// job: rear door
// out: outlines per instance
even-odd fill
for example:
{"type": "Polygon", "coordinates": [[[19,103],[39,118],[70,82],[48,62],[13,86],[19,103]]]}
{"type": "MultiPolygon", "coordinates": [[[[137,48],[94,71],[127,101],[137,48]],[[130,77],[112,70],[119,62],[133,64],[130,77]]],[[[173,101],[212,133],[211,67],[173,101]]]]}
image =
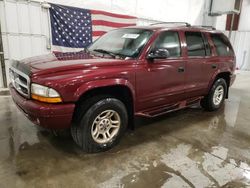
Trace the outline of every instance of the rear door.
{"type": "Polygon", "coordinates": [[[167,59],[162,59],[146,60],[145,67],[137,73],[137,88],[138,108],[141,110],[146,108],[159,107],[162,105],[173,103],[182,100],[185,95],[184,93],[185,83],[185,62],[182,55],[181,44],[179,35],[177,31],[163,31],[155,40],[151,48],[164,48],[168,49],[170,55],[167,59]]]}
{"type": "Polygon", "coordinates": [[[213,55],[211,59],[210,57],[206,63],[205,62],[204,69],[204,74],[205,78],[204,78],[207,83],[208,86],[209,82],[213,80],[217,71],[226,71],[230,70],[233,71],[235,67],[235,59],[233,50],[231,45],[227,39],[223,34],[215,33],[206,33],[207,37],[213,50],[213,55]]]}
{"type": "Polygon", "coordinates": [[[208,62],[212,61],[211,51],[206,37],[204,33],[200,32],[192,31],[185,31],[186,47],[187,60],[186,69],[186,94],[187,98],[189,98],[203,95],[206,93],[207,89],[207,82],[209,81],[208,76],[212,73],[210,73],[205,70],[210,63],[208,62]]]}

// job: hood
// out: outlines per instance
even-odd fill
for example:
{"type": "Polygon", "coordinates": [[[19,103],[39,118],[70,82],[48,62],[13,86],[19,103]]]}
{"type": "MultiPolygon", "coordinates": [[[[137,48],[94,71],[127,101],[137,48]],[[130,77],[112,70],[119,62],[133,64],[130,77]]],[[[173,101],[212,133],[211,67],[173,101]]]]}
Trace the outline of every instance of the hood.
{"type": "Polygon", "coordinates": [[[27,75],[46,74],[55,73],[55,72],[72,70],[77,69],[81,69],[93,66],[107,66],[116,65],[121,63],[124,62],[124,59],[105,58],[99,57],[94,56],[84,52],[70,52],[68,53],[53,53],[46,55],[38,56],[25,59],[19,62],[18,61],[14,62],[12,66],[27,74],[27,75]]]}

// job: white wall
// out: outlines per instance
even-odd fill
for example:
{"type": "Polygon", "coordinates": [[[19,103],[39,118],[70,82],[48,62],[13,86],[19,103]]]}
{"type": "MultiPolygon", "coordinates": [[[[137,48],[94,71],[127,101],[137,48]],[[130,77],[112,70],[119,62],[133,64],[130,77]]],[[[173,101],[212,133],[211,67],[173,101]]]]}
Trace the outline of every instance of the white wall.
{"type": "Polygon", "coordinates": [[[231,42],[234,48],[234,49],[236,56],[237,68],[242,70],[246,70],[250,71],[250,32],[248,31],[233,31],[232,33],[231,42]]]}
{"type": "Polygon", "coordinates": [[[238,30],[237,32],[233,32],[231,40],[234,46],[236,54],[237,60],[237,65],[239,69],[246,70],[250,70],[250,0],[243,0],[242,4],[242,8],[241,12],[239,25],[238,30]]]}
{"type": "Polygon", "coordinates": [[[225,30],[226,26],[226,23],[227,15],[220,15],[222,16],[217,16],[215,17],[213,26],[217,29],[219,30],[223,30],[221,31],[225,30]]]}
{"type": "Polygon", "coordinates": [[[241,31],[250,31],[250,0],[243,0],[242,7],[242,9],[240,17],[239,28],[237,28],[241,31]]]}

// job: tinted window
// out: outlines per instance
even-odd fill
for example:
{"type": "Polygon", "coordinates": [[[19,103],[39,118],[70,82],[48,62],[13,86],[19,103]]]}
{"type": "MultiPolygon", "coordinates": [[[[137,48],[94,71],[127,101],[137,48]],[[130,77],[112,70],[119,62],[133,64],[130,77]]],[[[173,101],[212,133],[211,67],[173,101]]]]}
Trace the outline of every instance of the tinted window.
{"type": "Polygon", "coordinates": [[[205,46],[203,40],[202,34],[199,32],[185,32],[186,40],[187,44],[188,56],[205,56],[206,54],[205,46]]]}
{"type": "Polygon", "coordinates": [[[181,53],[180,43],[178,33],[176,32],[171,31],[167,31],[160,34],[156,40],[153,46],[155,47],[153,48],[165,48],[169,51],[170,55],[170,57],[179,57],[181,53]]]}
{"type": "Polygon", "coordinates": [[[233,54],[233,50],[232,50],[230,45],[226,38],[223,35],[219,34],[211,34],[211,37],[216,49],[217,54],[220,56],[232,56],[233,54]]]}

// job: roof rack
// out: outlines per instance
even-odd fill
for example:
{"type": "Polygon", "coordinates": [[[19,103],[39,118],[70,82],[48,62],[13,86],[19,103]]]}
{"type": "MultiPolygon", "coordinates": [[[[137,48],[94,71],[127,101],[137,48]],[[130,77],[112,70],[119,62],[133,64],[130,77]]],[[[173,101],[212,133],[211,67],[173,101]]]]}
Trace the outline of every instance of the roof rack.
{"type": "Polygon", "coordinates": [[[216,30],[216,28],[212,26],[200,25],[193,25],[193,27],[205,28],[209,29],[216,30]]]}
{"type": "Polygon", "coordinates": [[[190,27],[192,25],[186,22],[157,22],[159,23],[154,23],[149,25],[165,25],[172,24],[175,25],[173,24],[179,25],[183,25],[187,27],[190,27]]]}

